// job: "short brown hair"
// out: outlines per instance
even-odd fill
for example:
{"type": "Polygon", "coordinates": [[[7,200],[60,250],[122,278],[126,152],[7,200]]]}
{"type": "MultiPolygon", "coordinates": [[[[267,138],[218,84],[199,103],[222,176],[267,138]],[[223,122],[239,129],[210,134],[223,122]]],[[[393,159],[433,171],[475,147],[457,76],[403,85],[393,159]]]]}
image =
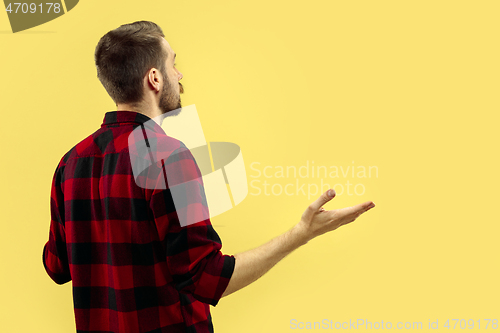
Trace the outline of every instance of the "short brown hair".
{"type": "Polygon", "coordinates": [[[110,31],[101,38],[96,47],[95,54],[95,62],[97,70],[97,76],[110,96],[116,104],[121,103],[136,103],[141,101],[143,97],[143,79],[148,70],[154,67],[160,70],[163,76],[166,74],[165,67],[165,60],[168,56],[162,45],[162,37],[165,37],[161,28],[155,23],[148,21],[138,21],[133,23],[122,25],[115,29],[110,31]]]}

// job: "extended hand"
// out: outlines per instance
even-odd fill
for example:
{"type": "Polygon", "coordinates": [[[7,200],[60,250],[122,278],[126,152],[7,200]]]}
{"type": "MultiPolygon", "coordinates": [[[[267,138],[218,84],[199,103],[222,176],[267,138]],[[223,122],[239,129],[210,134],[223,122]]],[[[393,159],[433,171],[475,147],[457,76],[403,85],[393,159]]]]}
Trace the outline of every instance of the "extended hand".
{"type": "Polygon", "coordinates": [[[322,206],[335,197],[336,193],[333,189],[331,189],[324,193],[317,200],[310,204],[303,214],[300,221],[296,226],[300,230],[303,232],[307,240],[308,241],[324,233],[335,230],[341,226],[352,222],[362,214],[375,206],[375,205],[371,200],[351,207],[331,210],[325,210],[322,206]]]}

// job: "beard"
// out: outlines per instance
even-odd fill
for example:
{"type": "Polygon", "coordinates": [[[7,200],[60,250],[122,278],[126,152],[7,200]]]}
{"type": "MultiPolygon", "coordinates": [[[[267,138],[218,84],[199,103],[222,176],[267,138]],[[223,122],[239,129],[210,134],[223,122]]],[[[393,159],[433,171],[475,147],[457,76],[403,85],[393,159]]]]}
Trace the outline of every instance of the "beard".
{"type": "MultiPolygon", "coordinates": [[[[166,74],[162,72],[163,77],[167,78],[160,97],[159,107],[162,113],[162,118],[172,116],[176,116],[181,112],[182,108],[181,102],[180,95],[176,95],[174,90],[173,90],[169,80],[166,74]]],[[[181,95],[184,91],[182,84],[179,81],[180,91],[181,95]]]]}

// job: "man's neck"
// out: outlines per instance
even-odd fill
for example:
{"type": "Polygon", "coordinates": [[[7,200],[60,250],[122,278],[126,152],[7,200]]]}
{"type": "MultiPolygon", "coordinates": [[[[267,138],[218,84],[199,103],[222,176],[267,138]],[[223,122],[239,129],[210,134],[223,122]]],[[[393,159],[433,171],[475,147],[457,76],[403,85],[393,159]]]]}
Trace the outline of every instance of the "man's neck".
{"type": "Polygon", "coordinates": [[[161,117],[161,113],[158,109],[154,109],[138,106],[127,104],[118,104],[117,107],[117,111],[128,111],[140,113],[154,120],[160,127],[164,117],[161,117]]]}

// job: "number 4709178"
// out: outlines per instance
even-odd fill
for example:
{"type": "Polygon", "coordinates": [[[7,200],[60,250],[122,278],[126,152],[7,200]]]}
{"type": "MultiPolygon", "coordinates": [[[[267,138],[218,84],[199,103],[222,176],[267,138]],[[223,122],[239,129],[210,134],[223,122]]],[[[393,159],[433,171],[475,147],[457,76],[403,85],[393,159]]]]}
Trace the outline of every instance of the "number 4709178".
{"type": "MultiPolygon", "coordinates": [[[[13,12],[16,13],[34,13],[38,12],[38,7],[40,7],[39,9],[39,13],[44,13],[43,9],[43,3],[40,3],[37,7],[37,4],[33,3],[27,4],[29,3],[9,3],[7,7],[6,6],[6,10],[9,14],[13,12]],[[14,11],[13,7],[16,6],[17,4],[17,6],[14,11]]],[[[52,9],[53,14],[54,13],[60,13],[61,9],[61,4],[59,3],[45,3],[47,11],[45,11],[45,13],[50,13],[52,9]]]]}
{"type": "Polygon", "coordinates": [[[499,325],[498,324],[498,319],[483,319],[484,323],[482,328],[481,326],[481,320],[477,320],[475,321],[472,319],[467,320],[463,319],[451,319],[452,323],[451,324],[453,325],[450,325],[450,319],[448,319],[443,326],[444,327],[450,329],[458,329],[457,325],[459,325],[460,329],[467,329],[465,328],[472,329],[474,328],[479,329],[483,328],[486,329],[490,328],[494,329],[498,329],[499,325]],[[475,325],[475,322],[477,322],[477,325],[475,325]]]}

